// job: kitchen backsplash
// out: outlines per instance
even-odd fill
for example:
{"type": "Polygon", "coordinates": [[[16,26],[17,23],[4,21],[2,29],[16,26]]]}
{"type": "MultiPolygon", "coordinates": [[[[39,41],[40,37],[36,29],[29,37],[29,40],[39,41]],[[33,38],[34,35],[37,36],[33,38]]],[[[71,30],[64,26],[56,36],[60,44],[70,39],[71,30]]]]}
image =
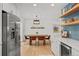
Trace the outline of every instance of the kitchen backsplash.
{"type": "Polygon", "coordinates": [[[79,25],[75,25],[71,26],[65,26],[64,29],[65,30],[69,32],[70,34],[69,33],[69,38],[76,39],[74,40],[79,40],[79,25]]]}

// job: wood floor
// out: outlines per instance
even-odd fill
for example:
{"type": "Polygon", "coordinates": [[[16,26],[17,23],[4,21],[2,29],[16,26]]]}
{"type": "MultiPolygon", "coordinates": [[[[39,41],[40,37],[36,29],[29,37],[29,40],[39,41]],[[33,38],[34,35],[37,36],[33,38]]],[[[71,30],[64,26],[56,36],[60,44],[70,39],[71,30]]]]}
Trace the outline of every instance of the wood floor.
{"type": "Polygon", "coordinates": [[[34,44],[30,46],[29,43],[28,39],[27,41],[22,42],[21,45],[21,56],[54,56],[50,48],[50,45],[44,45],[46,46],[42,45],[38,45],[40,46],[34,44]]]}

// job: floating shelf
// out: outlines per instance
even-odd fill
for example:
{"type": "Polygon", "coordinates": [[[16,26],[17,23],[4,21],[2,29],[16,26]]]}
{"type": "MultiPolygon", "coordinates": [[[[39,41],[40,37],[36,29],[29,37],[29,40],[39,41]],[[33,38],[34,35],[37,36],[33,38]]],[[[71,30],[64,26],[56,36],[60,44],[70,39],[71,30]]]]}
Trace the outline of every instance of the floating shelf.
{"type": "Polygon", "coordinates": [[[78,11],[79,11],[79,3],[76,4],[69,10],[62,15],[61,18],[65,16],[71,15],[72,14],[78,11]]]}
{"type": "Polygon", "coordinates": [[[79,20],[76,21],[67,23],[62,22],[61,25],[63,26],[74,25],[79,24],[79,20]]]}

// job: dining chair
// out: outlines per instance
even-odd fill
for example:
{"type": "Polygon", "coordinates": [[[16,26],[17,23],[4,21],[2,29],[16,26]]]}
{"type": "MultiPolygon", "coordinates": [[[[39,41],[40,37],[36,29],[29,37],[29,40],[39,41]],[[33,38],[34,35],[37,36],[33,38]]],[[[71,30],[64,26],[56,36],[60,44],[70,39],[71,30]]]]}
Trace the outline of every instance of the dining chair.
{"type": "Polygon", "coordinates": [[[36,45],[36,36],[30,36],[30,45],[32,45],[32,43],[34,40],[36,45]]]}
{"type": "Polygon", "coordinates": [[[27,36],[25,36],[25,39],[29,39],[29,37],[27,36]]]}
{"type": "Polygon", "coordinates": [[[51,42],[50,42],[50,35],[49,35],[45,37],[45,42],[47,43],[48,42],[49,45],[51,42]],[[48,41],[49,41],[49,42],[48,41]]]}
{"type": "Polygon", "coordinates": [[[44,46],[45,44],[45,36],[38,36],[38,45],[40,41],[42,41],[44,46]]]}

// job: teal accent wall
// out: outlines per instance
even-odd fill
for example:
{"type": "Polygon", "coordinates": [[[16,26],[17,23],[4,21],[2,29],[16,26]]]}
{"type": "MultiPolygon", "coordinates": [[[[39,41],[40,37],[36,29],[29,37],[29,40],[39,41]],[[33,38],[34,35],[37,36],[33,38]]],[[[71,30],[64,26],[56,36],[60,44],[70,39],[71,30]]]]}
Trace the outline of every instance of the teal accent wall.
{"type": "MultiPolygon", "coordinates": [[[[70,37],[71,38],[75,40],[79,40],[79,24],[76,25],[64,26],[64,30],[69,31],[71,32],[70,37]]],[[[67,16],[62,19],[67,20],[71,18],[75,18],[79,19],[79,11],[71,15],[67,16]]],[[[68,5],[63,8],[69,7],[75,4],[69,3],[68,5]]]]}

